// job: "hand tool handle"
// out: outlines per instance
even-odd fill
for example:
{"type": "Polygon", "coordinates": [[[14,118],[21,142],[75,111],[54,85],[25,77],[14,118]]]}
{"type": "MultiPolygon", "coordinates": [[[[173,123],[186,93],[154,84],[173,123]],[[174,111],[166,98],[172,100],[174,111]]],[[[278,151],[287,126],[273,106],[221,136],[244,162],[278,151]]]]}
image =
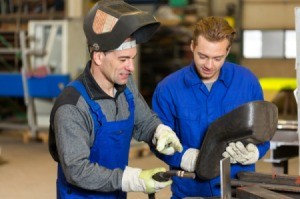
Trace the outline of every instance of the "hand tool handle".
{"type": "MultiPolygon", "coordinates": [[[[164,182],[170,180],[171,177],[175,176],[185,178],[189,178],[194,179],[196,177],[195,173],[183,171],[181,170],[171,170],[169,171],[163,172],[159,172],[152,176],[153,179],[159,182],[164,182]]],[[[155,199],[155,195],[153,192],[152,194],[148,194],[148,198],[151,199],[155,199]]]]}
{"type": "Polygon", "coordinates": [[[170,180],[171,177],[175,176],[183,178],[189,178],[194,179],[196,175],[195,174],[195,173],[183,171],[181,170],[172,170],[164,172],[159,172],[152,176],[153,179],[159,182],[164,182],[170,180]]]}
{"type": "Polygon", "coordinates": [[[155,199],[155,193],[150,193],[152,194],[148,194],[148,199],[155,199]]]}

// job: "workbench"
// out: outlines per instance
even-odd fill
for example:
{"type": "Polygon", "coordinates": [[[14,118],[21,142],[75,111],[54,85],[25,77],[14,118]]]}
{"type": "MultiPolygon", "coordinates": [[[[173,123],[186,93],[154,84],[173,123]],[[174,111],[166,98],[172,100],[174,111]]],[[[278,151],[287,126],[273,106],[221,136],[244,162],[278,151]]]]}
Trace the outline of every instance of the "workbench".
{"type": "Polygon", "coordinates": [[[37,131],[45,128],[38,125],[37,119],[37,115],[35,107],[33,100],[37,98],[47,100],[55,98],[59,95],[62,90],[70,81],[70,75],[66,74],[48,74],[42,77],[30,76],[32,77],[27,77],[26,74],[18,73],[6,73],[2,72],[0,75],[0,84],[3,85],[0,91],[0,97],[8,97],[23,98],[26,105],[27,113],[27,124],[3,121],[0,122],[0,129],[24,130],[24,142],[27,142],[28,136],[35,138],[37,137],[37,131]]]}

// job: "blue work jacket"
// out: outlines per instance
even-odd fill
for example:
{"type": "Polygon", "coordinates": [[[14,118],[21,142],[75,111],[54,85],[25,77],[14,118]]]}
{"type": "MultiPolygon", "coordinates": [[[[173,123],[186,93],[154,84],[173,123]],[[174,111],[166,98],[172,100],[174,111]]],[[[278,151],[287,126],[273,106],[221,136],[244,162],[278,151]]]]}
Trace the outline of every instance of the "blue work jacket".
{"type": "MultiPolygon", "coordinates": [[[[220,117],[241,105],[256,100],[263,100],[263,92],[258,80],[250,70],[244,67],[229,62],[225,62],[221,69],[219,77],[212,87],[210,92],[200,78],[196,71],[194,62],[170,75],[158,84],[153,96],[152,105],[153,109],[158,115],[164,124],[168,125],[175,131],[185,149],[180,153],[176,153],[172,156],[168,156],[160,154],[155,154],[161,159],[169,165],[171,169],[181,169],[180,165],[182,157],[185,151],[190,148],[200,149],[206,132],[210,124],[220,117]]],[[[220,196],[220,176],[210,180],[190,179],[186,179],[174,177],[171,189],[173,194],[172,198],[199,197],[220,196]]],[[[231,164],[231,177],[235,177],[239,171],[255,171],[255,164],[251,165],[231,164]]],[[[270,146],[269,141],[258,145],[260,157],[264,156],[270,146]]]]}

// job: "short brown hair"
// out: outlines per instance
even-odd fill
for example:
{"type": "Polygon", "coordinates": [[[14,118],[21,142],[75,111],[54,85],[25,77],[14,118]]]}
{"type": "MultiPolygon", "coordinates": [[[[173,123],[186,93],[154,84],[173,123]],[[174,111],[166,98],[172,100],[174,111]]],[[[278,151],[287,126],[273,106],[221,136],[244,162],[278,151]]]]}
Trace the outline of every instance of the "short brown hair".
{"type": "Polygon", "coordinates": [[[194,45],[197,45],[197,40],[200,35],[204,36],[207,40],[212,41],[220,41],[226,38],[229,42],[229,46],[231,46],[236,34],[236,32],[228,23],[224,18],[215,16],[209,16],[211,17],[206,17],[201,19],[195,24],[193,33],[193,37],[194,45]]]}

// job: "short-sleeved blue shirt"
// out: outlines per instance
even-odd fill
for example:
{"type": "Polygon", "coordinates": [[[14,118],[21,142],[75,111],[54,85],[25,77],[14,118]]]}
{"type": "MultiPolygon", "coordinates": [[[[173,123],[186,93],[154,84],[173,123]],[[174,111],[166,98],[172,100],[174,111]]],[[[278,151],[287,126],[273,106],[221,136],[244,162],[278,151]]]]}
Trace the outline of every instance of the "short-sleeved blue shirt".
{"type": "MultiPolygon", "coordinates": [[[[153,96],[152,105],[153,109],[158,115],[164,124],[169,126],[175,131],[181,142],[184,148],[183,152],[171,156],[167,156],[159,154],[156,155],[167,163],[173,169],[180,169],[180,165],[181,159],[185,151],[190,148],[194,148],[199,149],[203,141],[204,137],[209,125],[214,121],[220,117],[241,105],[256,100],[263,100],[263,92],[258,80],[254,74],[247,68],[229,62],[225,62],[221,69],[219,77],[209,92],[207,88],[200,78],[196,71],[194,62],[183,68],[168,76],[158,84],[153,96]]],[[[172,187],[173,198],[196,197],[220,196],[220,177],[209,180],[193,180],[174,177],[172,187]]],[[[236,173],[243,170],[250,171],[254,171],[256,165],[247,165],[233,164],[231,167],[231,176],[234,177],[236,173]]],[[[260,158],[265,155],[270,145],[269,141],[257,146],[260,153],[260,158]]]]}

